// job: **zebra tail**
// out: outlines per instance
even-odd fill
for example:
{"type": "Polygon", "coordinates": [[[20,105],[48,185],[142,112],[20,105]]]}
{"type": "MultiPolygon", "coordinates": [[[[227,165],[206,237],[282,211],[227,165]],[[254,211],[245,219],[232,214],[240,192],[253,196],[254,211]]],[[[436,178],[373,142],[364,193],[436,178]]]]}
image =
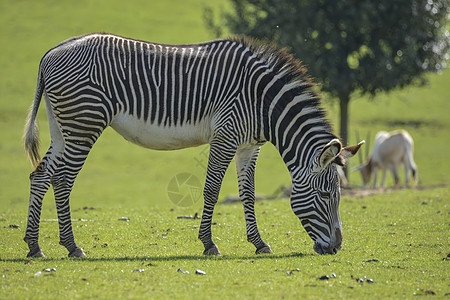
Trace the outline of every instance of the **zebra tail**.
{"type": "Polygon", "coordinates": [[[39,140],[39,130],[36,118],[37,118],[37,114],[43,93],[44,89],[44,83],[42,73],[39,67],[38,81],[34,101],[31,107],[30,107],[26,121],[24,132],[24,147],[27,154],[33,166],[36,168],[41,160],[39,152],[40,141],[39,140]]]}

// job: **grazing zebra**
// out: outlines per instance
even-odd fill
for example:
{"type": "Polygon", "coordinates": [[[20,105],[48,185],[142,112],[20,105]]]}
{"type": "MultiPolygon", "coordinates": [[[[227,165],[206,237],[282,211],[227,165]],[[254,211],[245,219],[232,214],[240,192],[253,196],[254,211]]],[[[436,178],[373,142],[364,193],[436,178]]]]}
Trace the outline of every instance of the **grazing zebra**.
{"type": "Polygon", "coordinates": [[[204,243],[206,256],[221,254],[212,239],[211,226],[214,207],[217,201],[223,177],[231,160],[236,157],[240,199],[244,207],[248,241],[255,245],[257,253],[271,253],[271,247],[262,240],[257,227],[254,209],[254,171],[260,148],[266,141],[272,142],[279,151],[292,177],[293,185],[291,204],[293,210],[314,242],[314,250],[319,253],[336,253],[342,242],[341,224],[338,209],[340,194],[336,164],[342,165],[346,158],[356,153],[360,145],[342,148],[340,141],[334,136],[319,106],[319,100],[299,62],[285,52],[244,37],[187,45],[170,45],[151,43],[108,34],[95,33],[70,39],[49,50],[40,62],[36,95],[27,120],[24,137],[26,150],[35,168],[30,177],[31,187],[27,227],[25,238],[30,250],[28,256],[38,257],[44,256],[38,244],[39,222],[43,197],[51,183],[54,190],[60,233],[60,244],[68,249],[70,257],[85,257],[83,250],[75,243],[71,224],[69,196],[76,178],[94,144],[106,127],[111,126],[127,140],[147,148],[161,150],[173,150],[209,143],[210,149],[204,193],[204,206],[198,238],[204,243]],[[52,143],[45,155],[40,161],[36,117],[42,94],[45,99],[52,143]]]}

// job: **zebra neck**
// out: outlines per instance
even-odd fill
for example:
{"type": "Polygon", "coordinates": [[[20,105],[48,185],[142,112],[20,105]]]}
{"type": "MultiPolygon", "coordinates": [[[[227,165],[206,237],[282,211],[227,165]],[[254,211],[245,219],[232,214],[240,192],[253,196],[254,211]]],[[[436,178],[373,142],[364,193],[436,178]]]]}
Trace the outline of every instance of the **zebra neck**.
{"type": "Polygon", "coordinates": [[[313,129],[303,132],[301,132],[291,137],[289,141],[285,144],[280,145],[280,144],[275,145],[287,167],[290,172],[299,167],[308,166],[315,159],[316,159],[322,148],[333,139],[337,137],[325,131],[316,131],[313,129]]]}
{"type": "Polygon", "coordinates": [[[336,136],[332,134],[332,130],[330,125],[324,117],[324,112],[320,107],[320,102],[318,97],[312,92],[308,92],[296,94],[292,97],[292,93],[285,93],[280,97],[272,97],[271,102],[264,105],[267,109],[265,132],[266,138],[277,148],[287,167],[291,171],[297,167],[307,165],[317,154],[320,149],[336,136]]]}

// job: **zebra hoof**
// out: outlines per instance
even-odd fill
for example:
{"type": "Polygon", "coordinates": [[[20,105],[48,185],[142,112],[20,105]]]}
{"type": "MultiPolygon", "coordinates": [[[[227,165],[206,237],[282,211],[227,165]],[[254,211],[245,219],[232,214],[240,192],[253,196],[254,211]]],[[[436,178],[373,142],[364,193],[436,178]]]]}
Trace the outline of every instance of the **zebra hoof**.
{"type": "Polygon", "coordinates": [[[261,248],[257,249],[255,253],[258,254],[271,254],[273,253],[269,245],[267,245],[261,248]]]}
{"type": "Polygon", "coordinates": [[[221,254],[217,246],[215,245],[212,246],[212,247],[208,249],[203,252],[204,255],[217,255],[217,256],[221,255],[221,254]]]}
{"type": "Polygon", "coordinates": [[[30,251],[27,255],[27,257],[40,258],[46,258],[42,251],[41,250],[41,249],[36,250],[38,251],[32,251],[34,252],[30,251]]]}
{"type": "Polygon", "coordinates": [[[80,258],[85,258],[87,257],[83,250],[81,249],[83,248],[78,247],[73,250],[73,251],[68,254],[69,257],[80,258]]]}

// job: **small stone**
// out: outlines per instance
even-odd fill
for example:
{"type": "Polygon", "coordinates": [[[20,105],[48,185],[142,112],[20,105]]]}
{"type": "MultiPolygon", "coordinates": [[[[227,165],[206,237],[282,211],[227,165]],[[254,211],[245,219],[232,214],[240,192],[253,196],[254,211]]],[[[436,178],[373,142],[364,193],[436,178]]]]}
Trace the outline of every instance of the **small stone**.
{"type": "Polygon", "coordinates": [[[318,278],[320,280],[327,280],[331,278],[327,275],[324,275],[318,278]]]}
{"type": "Polygon", "coordinates": [[[39,271],[35,273],[34,276],[40,276],[43,274],[41,273],[43,272],[39,271]]]}
{"type": "Polygon", "coordinates": [[[41,271],[48,272],[56,272],[56,268],[45,268],[41,271]]]}
{"type": "Polygon", "coordinates": [[[295,268],[297,269],[293,269],[289,271],[287,271],[287,275],[291,275],[295,272],[299,272],[300,270],[300,268],[295,268]]]}
{"type": "Polygon", "coordinates": [[[144,269],[136,269],[132,270],[132,272],[143,272],[146,270],[144,269]]]}
{"type": "Polygon", "coordinates": [[[189,274],[189,271],[183,271],[182,268],[178,268],[177,271],[177,272],[181,272],[183,274],[189,274]]]}
{"type": "Polygon", "coordinates": [[[206,272],[199,269],[198,268],[195,272],[195,274],[202,275],[206,275],[206,272]]]}

